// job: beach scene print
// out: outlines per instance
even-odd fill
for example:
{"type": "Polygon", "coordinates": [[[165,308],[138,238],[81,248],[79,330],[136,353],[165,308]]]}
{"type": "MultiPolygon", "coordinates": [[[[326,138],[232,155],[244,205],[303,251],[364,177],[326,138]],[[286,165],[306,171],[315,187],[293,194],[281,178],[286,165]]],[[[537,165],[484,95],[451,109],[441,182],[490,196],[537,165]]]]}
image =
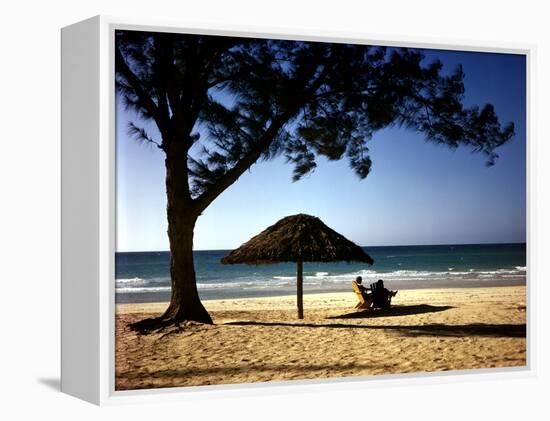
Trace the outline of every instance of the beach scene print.
{"type": "Polygon", "coordinates": [[[518,368],[527,366],[526,119],[526,58],[520,54],[391,47],[376,45],[125,30],[115,30],[116,131],[115,390],[125,390],[331,379],[372,378],[376,376],[518,368]]]}

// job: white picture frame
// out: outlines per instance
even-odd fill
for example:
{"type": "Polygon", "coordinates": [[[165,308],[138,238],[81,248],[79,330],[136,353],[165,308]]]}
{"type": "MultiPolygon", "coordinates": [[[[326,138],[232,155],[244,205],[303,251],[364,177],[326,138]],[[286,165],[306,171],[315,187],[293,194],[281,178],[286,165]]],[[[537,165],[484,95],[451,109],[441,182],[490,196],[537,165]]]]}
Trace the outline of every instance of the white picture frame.
{"type": "Polygon", "coordinates": [[[447,373],[423,373],[351,378],[281,382],[262,384],[224,385],[129,391],[114,391],[114,327],[115,305],[114,262],[115,240],[115,180],[114,31],[118,29],[292,39],[469,51],[525,54],[527,64],[527,176],[528,191],[527,214],[527,265],[531,270],[531,199],[533,148],[531,137],[532,63],[535,52],[534,46],[522,45],[475,43],[462,44],[456,41],[396,38],[384,39],[363,34],[335,33],[319,33],[308,31],[279,32],[275,27],[263,29],[227,26],[221,27],[183,27],[177,22],[97,16],[62,29],[62,296],[61,391],[99,405],[136,402],[144,400],[176,400],[238,395],[324,391],[349,387],[376,387],[398,381],[407,385],[448,382],[452,375],[452,381],[471,381],[480,375],[486,378],[511,378],[533,376],[536,371],[536,358],[534,354],[535,304],[536,283],[529,270],[527,277],[527,366],[518,368],[466,370],[447,373]]]}

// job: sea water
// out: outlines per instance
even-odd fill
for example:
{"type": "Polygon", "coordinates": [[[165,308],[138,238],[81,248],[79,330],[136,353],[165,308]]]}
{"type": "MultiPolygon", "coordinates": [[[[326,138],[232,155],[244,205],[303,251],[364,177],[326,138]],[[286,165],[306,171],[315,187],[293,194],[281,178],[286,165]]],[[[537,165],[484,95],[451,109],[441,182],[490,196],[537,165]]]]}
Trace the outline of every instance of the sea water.
{"type": "MultiPolygon", "coordinates": [[[[389,289],[469,287],[523,285],[526,281],[526,244],[511,244],[444,245],[364,247],[365,251],[375,260],[372,266],[362,263],[304,263],[304,293],[351,291],[351,281],[357,276],[362,276],[365,285],[382,278],[389,289]]],[[[220,261],[230,250],[194,251],[195,266],[199,296],[204,299],[238,298],[295,294],[296,288],[296,264],[291,262],[267,265],[223,265],[220,261]]],[[[169,252],[118,252],[115,257],[115,273],[116,303],[128,303],[167,301],[170,297],[169,252]]]]}

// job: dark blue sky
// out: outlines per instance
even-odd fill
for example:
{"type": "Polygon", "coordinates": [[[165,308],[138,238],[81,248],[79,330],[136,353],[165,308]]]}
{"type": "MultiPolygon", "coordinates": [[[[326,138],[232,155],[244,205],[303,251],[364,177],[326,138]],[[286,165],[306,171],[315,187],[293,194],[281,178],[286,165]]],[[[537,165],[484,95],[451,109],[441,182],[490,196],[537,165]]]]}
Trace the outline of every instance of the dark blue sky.
{"type": "MultiPolygon", "coordinates": [[[[316,171],[299,182],[291,183],[292,169],[282,158],[256,164],[210,206],[200,218],[195,233],[195,249],[232,249],[284,216],[301,212],[318,216],[327,224],[357,243],[363,245],[441,244],[523,242],[526,237],[526,90],[525,57],[521,55],[425,50],[426,61],[438,58],[444,63],[444,71],[451,71],[461,63],[465,73],[465,105],[492,103],[502,123],[514,122],[516,135],[511,141],[498,149],[500,157],[494,167],[485,167],[485,156],[471,153],[466,147],[453,150],[426,142],[420,134],[399,127],[377,132],[369,144],[374,168],[366,180],[359,180],[346,161],[331,162],[319,157],[316,171]]],[[[139,122],[136,117],[117,106],[117,250],[167,250],[166,200],[164,184],[164,156],[160,150],[138,143],[127,135],[128,120],[139,122]]],[[[154,129],[147,123],[148,130],[154,133],[154,129]]]]}

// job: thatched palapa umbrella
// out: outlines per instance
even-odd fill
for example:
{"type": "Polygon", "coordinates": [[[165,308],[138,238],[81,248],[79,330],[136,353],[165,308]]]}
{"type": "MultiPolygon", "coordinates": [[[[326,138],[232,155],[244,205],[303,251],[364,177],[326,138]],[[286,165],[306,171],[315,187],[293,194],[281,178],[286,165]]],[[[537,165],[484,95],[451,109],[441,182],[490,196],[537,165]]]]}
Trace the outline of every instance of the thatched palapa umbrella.
{"type": "Polygon", "coordinates": [[[373,259],[358,246],[324,224],[319,218],[304,214],[298,214],[283,218],[233,251],[228,255],[221,259],[222,264],[270,264],[282,262],[297,262],[297,294],[298,318],[303,319],[303,262],[312,262],[357,261],[372,265],[373,259]]]}

